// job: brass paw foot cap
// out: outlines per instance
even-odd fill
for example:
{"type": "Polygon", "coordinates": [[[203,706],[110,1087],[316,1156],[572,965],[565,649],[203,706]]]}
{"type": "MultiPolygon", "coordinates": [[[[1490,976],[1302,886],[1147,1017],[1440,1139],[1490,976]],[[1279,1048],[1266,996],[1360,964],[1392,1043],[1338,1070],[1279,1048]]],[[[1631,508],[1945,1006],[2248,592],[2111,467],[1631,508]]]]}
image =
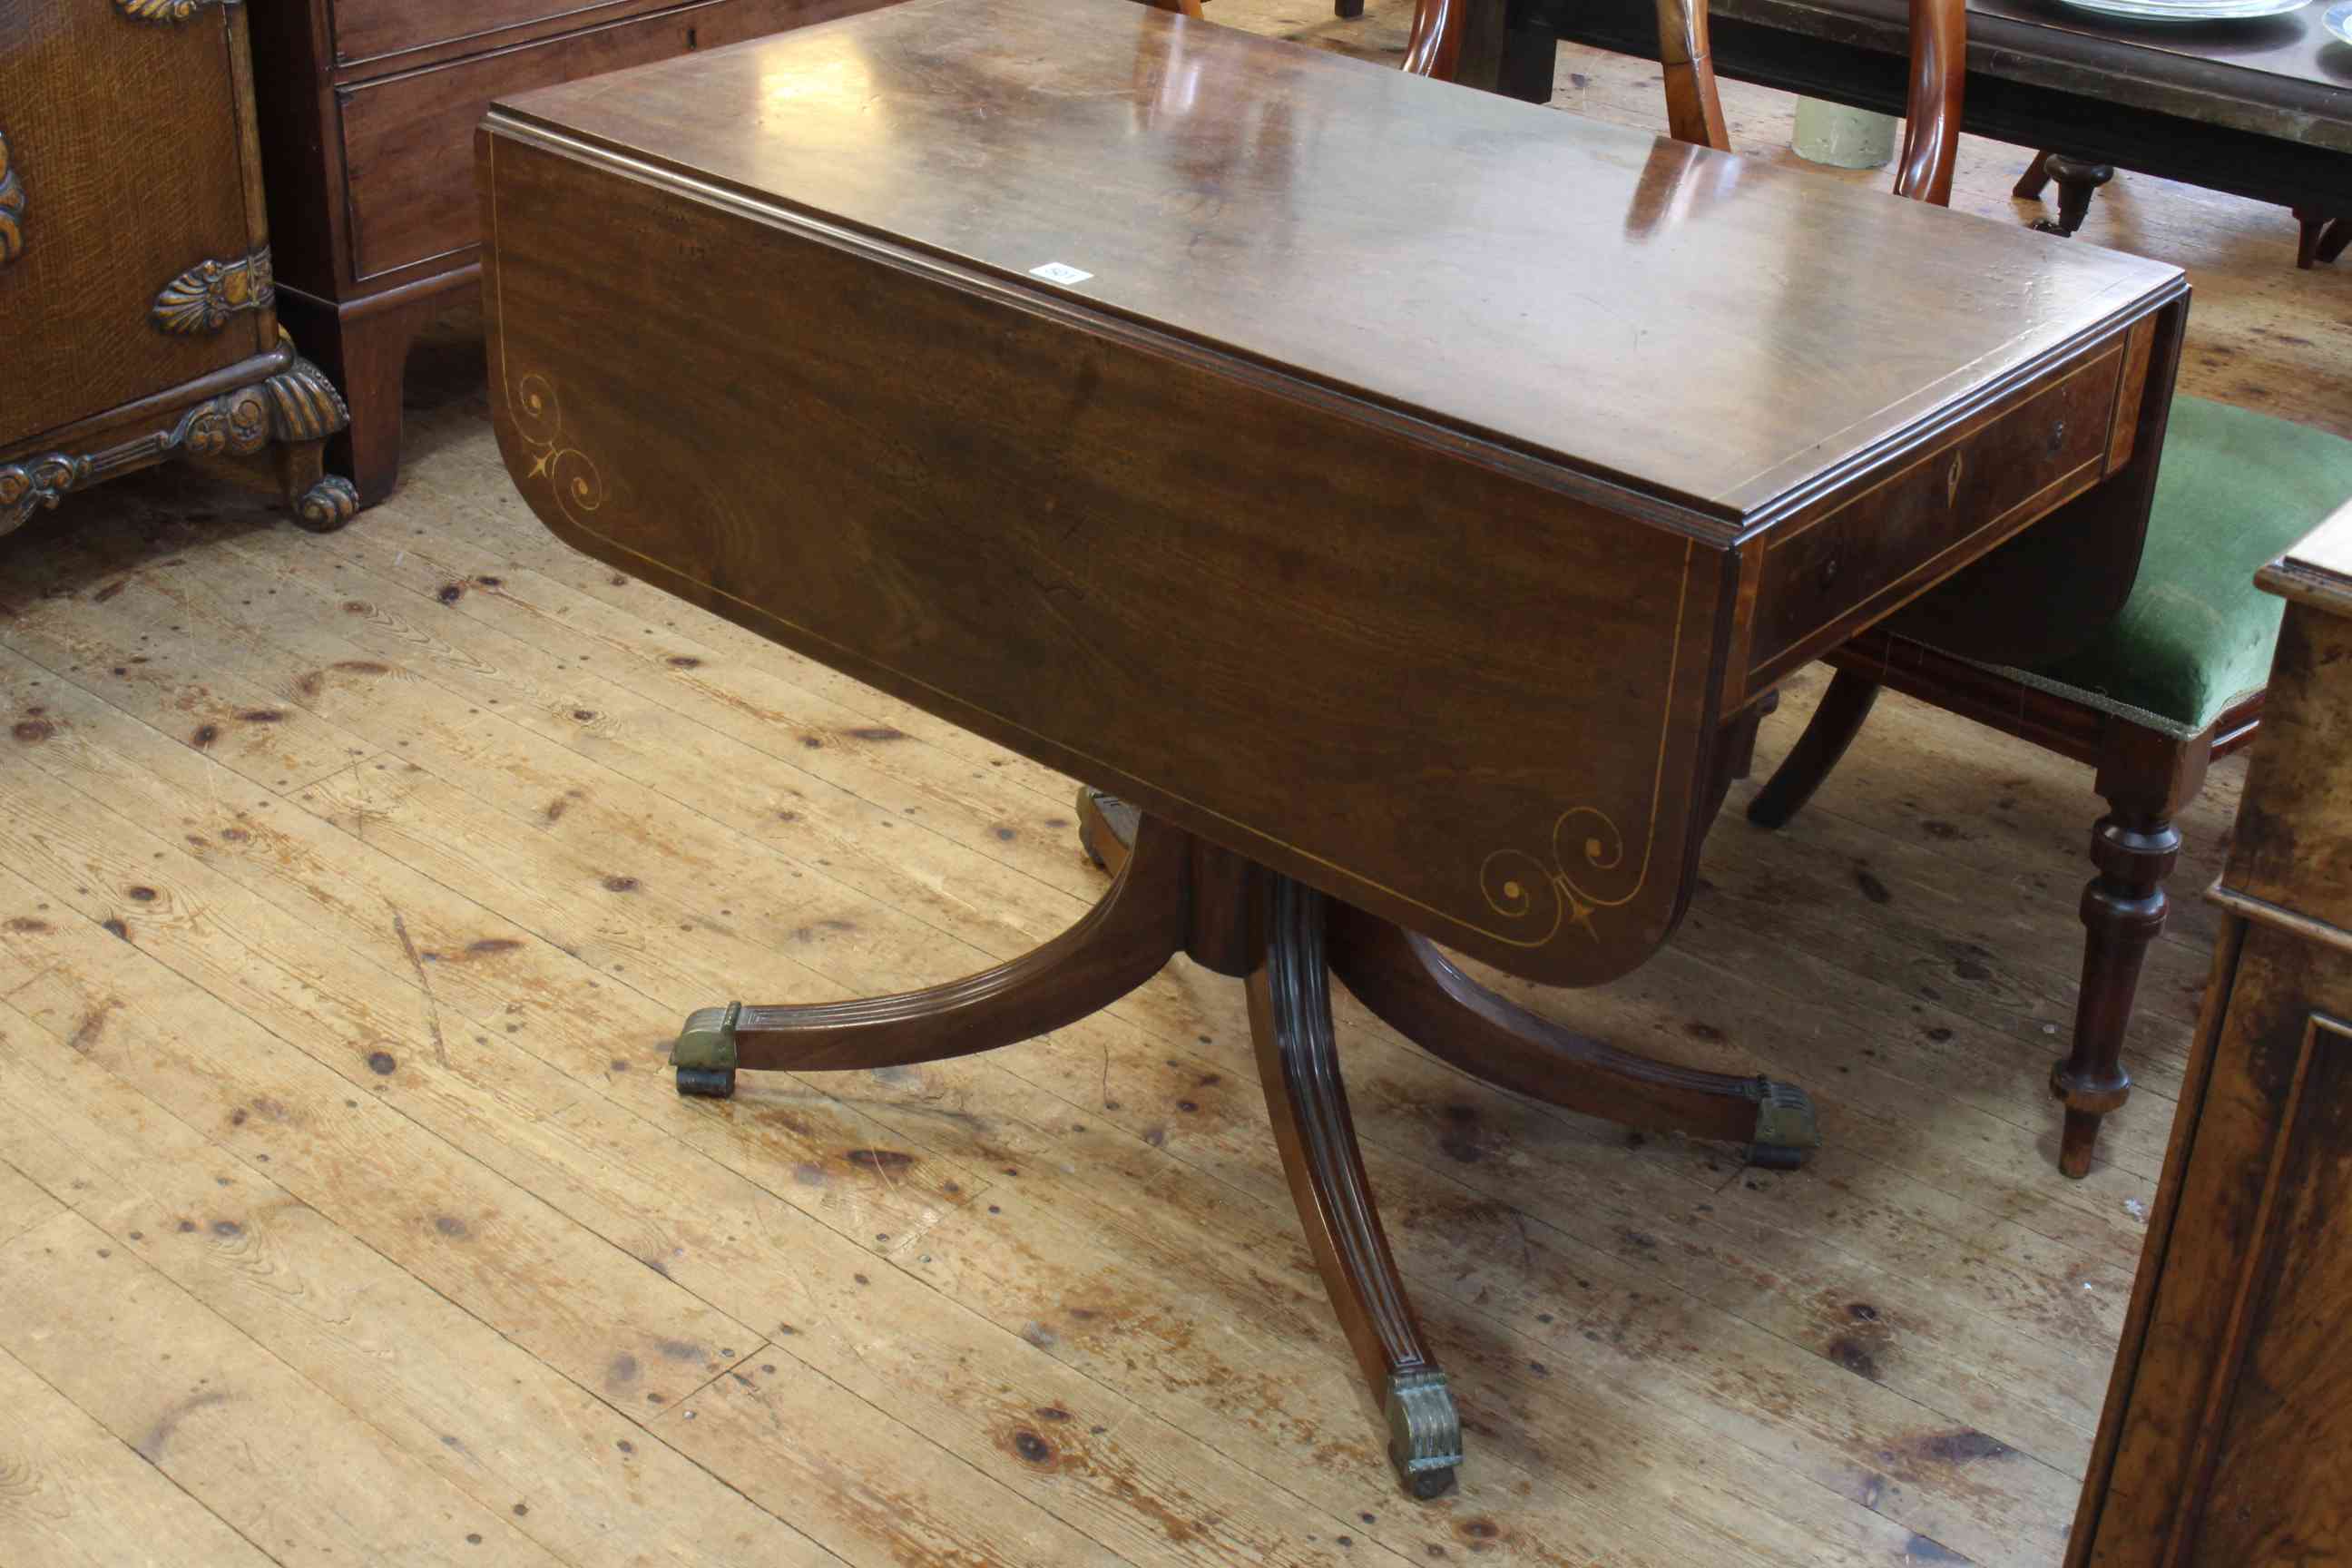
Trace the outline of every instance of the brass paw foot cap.
{"type": "Polygon", "coordinates": [[[1822,1145],[1814,1105],[1808,1092],[1800,1087],[1759,1077],[1748,1089],[1758,1106],[1750,1152],[1751,1163],[1780,1168],[1791,1168],[1801,1163],[1809,1152],[1822,1145]]]}
{"type": "Polygon", "coordinates": [[[1390,1379],[1384,1410],[1391,1431],[1390,1457],[1409,1492],[1418,1499],[1432,1499],[1451,1489],[1463,1458],[1461,1425],[1444,1373],[1433,1369],[1397,1373],[1390,1379]]]}
{"type": "Polygon", "coordinates": [[[739,1058],[736,1031],[743,1006],[739,1001],[722,1006],[700,1009],[689,1016],[672,1051],[679,1093],[711,1098],[726,1098],[733,1093],[739,1058]]]}

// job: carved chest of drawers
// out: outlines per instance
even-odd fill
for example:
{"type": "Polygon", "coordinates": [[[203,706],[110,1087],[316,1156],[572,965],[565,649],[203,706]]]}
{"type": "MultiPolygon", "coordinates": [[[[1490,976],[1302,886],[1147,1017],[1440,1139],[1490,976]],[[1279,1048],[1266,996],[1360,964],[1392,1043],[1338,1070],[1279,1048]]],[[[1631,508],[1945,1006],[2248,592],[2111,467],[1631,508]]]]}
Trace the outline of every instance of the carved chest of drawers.
{"type": "Polygon", "coordinates": [[[281,308],[299,339],[327,368],[352,405],[349,460],[364,505],[384,498],[398,479],[404,362],[415,333],[479,277],[479,229],[473,175],[471,133],[493,98],[720,45],[872,7],[880,0],[279,0],[252,7],[259,101],[281,308]]]}
{"type": "Polygon", "coordinates": [[[0,533],[106,477],[180,456],[257,455],[275,445],[282,480],[311,526],[339,526],[356,507],[350,484],[322,475],[322,443],[344,423],[343,405],[320,372],[297,358],[278,328],[251,91],[245,5],[213,0],[0,0],[0,533]]]}

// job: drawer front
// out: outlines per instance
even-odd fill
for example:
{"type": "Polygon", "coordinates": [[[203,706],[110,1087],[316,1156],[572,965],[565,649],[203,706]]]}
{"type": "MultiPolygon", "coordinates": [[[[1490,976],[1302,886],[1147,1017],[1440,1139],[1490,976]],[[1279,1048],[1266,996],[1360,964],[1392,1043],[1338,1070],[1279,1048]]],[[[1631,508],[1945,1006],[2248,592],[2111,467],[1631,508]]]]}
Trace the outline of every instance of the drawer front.
{"type": "Polygon", "coordinates": [[[471,132],[494,99],[870,9],[879,0],[708,0],[663,13],[339,90],[354,277],[364,280],[474,246],[479,240],[471,132]]]}
{"type": "Polygon", "coordinates": [[[242,106],[230,68],[232,41],[241,49],[243,18],[228,7],[205,8],[186,23],[134,19],[110,0],[0,0],[0,137],[5,140],[5,237],[0,237],[0,450],[31,442],[61,426],[184,383],[253,354],[270,342],[264,311],[204,311],[167,331],[154,314],[159,294],[184,272],[206,261],[242,261],[257,248],[247,209],[242,106]]]}
{"type": "Polygon", "coordinates": [[[479,40],[487,47],[496,44],[499,35],[540,25],[561,25],[568,28],[590,26],[660,7],[673,0],[333,0],[332,17],[334,60],[341,66],[358,65],[436,46],[479,40]]]}
{"type": "Polygon", "coordinates": [[[1769,536],[1750,648],[1750,683],[1759,686],[1885,613],[2042,512],[2094,485],[2105,471],[2126,350],[2122,342],[2021,404],[1980,420],[1822,517],[1769,536]]]}

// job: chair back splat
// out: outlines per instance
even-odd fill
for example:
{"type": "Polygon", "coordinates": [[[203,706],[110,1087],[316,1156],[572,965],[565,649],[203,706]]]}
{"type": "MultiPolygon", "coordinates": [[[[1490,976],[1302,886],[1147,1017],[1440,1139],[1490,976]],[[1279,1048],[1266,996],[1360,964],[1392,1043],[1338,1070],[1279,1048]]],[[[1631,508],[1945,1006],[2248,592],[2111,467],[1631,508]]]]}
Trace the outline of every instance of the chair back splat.
{"type": "MultiPolygon", "coordinates": [[[[1909,0],[1911,54],[1905,141],[1897,164],[1895,195],[1948,205],[1957,156],[1966,66],[1966,0],[1909,0]]],[[[1671,136],[1677,140],[1724,151],[1731,150],[1708,48],[1708,0],[1657,0],[1659,39],[1671,136]]],[[[1448,0],[1423,0],[1423,10],[1448,5],[1448,0]]]]}

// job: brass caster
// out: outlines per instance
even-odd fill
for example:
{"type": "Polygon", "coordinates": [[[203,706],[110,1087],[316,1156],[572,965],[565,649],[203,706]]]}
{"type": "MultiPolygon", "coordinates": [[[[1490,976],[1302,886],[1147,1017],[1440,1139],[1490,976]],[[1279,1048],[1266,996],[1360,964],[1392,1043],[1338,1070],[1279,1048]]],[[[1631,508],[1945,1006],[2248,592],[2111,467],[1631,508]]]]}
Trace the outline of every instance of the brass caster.
{"type": "Polygon", "coordinates": [[[678,1067],[676,1070],[677,1090],[681,1096],[720,1099],[732,1098],[736,1085],[735,1069],[716,1069],[678,1067]]]}

